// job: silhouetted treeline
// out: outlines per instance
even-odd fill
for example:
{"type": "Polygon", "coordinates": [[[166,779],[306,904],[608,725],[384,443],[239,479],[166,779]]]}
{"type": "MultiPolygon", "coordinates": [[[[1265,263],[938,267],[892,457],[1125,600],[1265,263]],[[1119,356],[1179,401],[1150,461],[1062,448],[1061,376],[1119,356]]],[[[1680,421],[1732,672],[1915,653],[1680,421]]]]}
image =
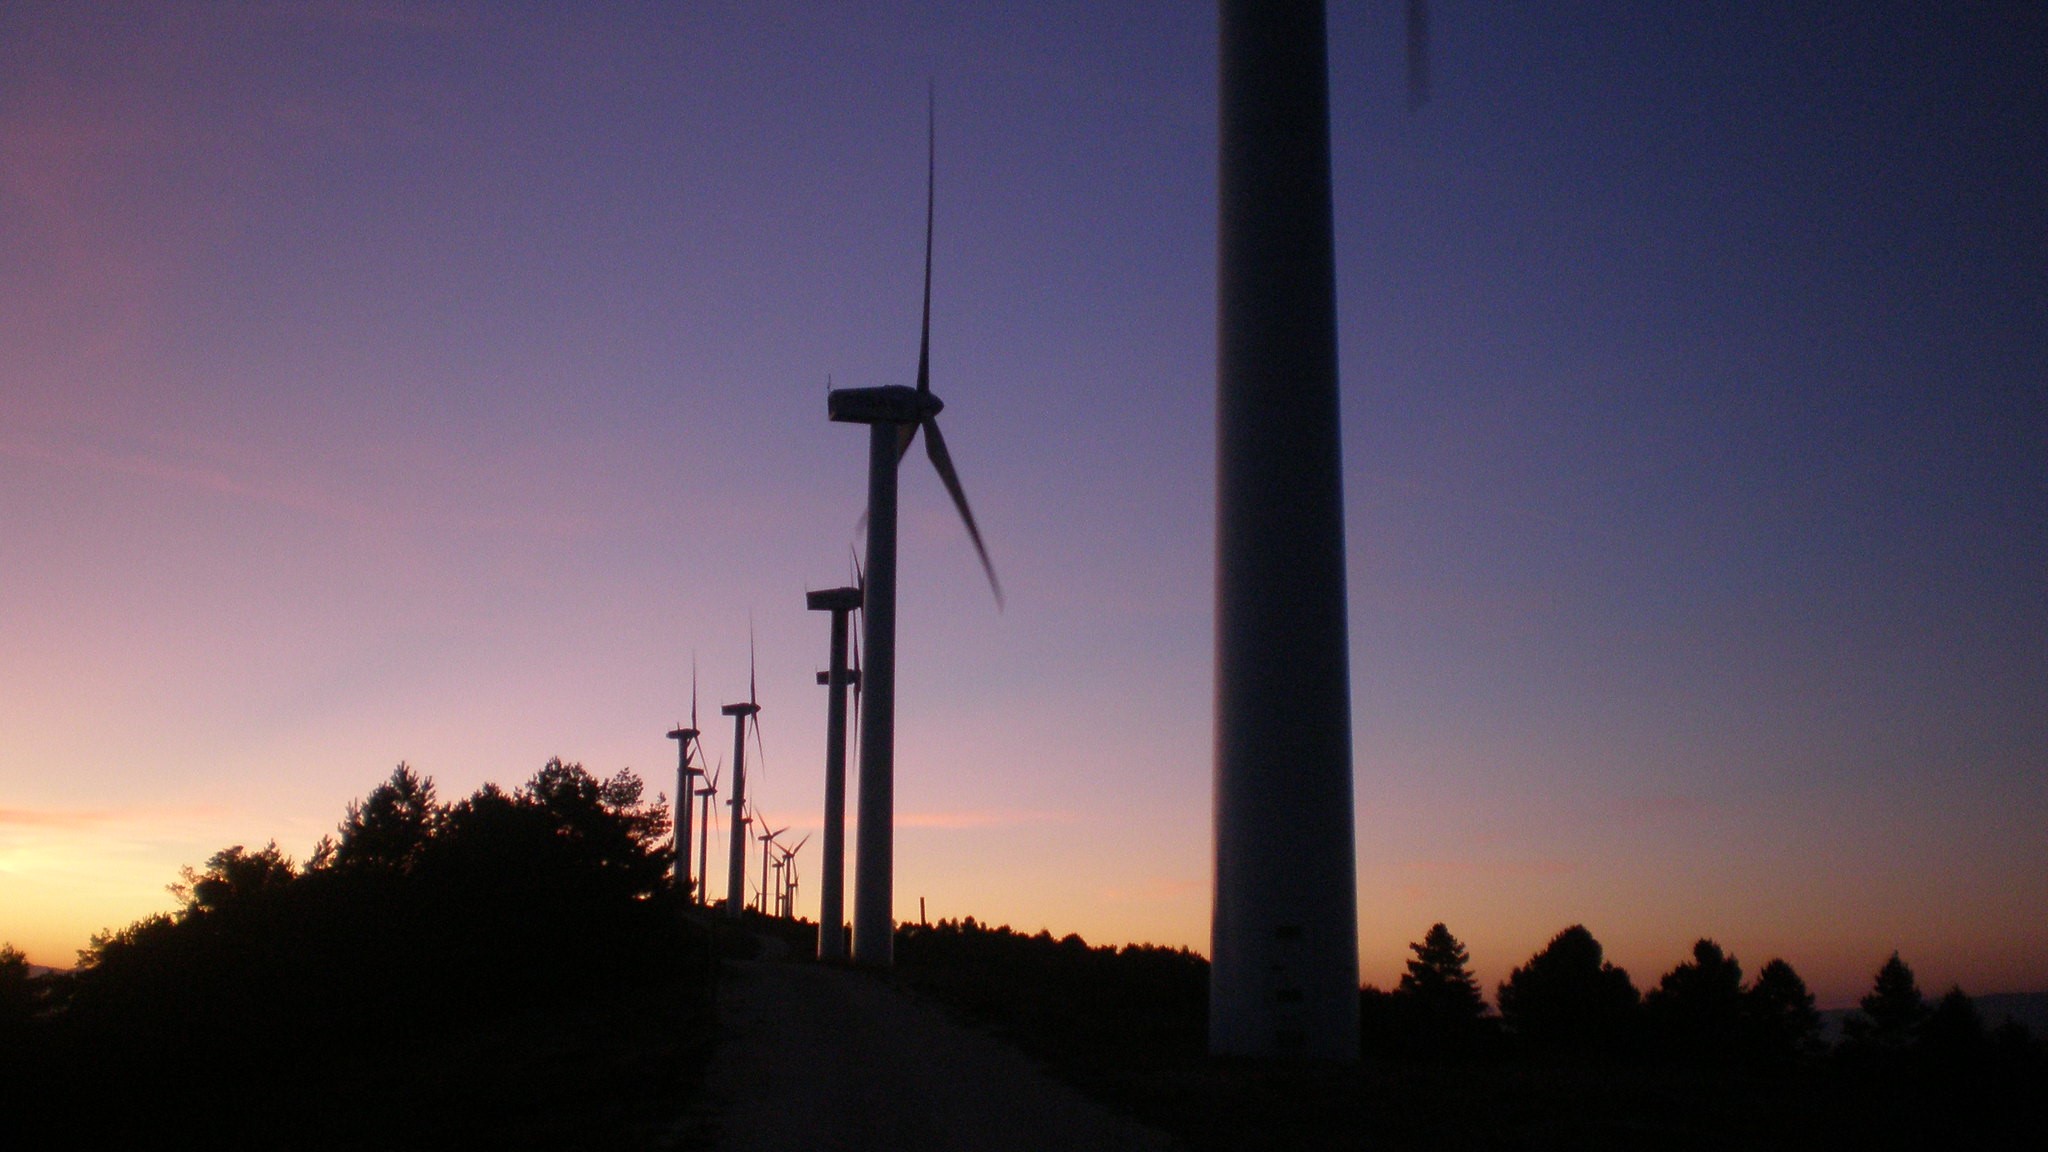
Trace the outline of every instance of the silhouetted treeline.
{"type": "Polygon", "coordinates": [[[1090,946],[1078,934],[1056,939],[1044,930],[1029,936],[1005,926],[988,927],[970,917],[928,925],[906,924],[897,929],[896,963],[907,980],[1043,1056],[1085,1064],[1143,1058],[1146,1054],[1199,1049],[1206,1041],[1208,962],[1189,950],[1142,945],[1090,946]]]}
{"type": "Polygon", "coordinates": [[[1565,929],[1494,989],[1501,1012],[1490,1011],[1464,945],[1441,923],[1424,933],[1395,989],[1362,989],[1360,1066],[1265,1066],[1206,1058],[1207,962],[1185,949],[1091,947],[1077,937],[1025,934],[968,920],[900,928],[897,957],[902,978],[1032,1052],[1091,1093],[1201,1149],[1426,1148],[2033,1148],[2048,1127],[2048,1075],[2039,1046],[2015,1025],[1987,1033],[1959,991],[1929,1005],[1902,964],[1887,964],[1848,1039],[1831,1049],[1822,1043],[1813,997],[1788,962],[1770,959],[1752,977],[1714,941],[1703,940],[1644,992],[1582,925],[1565,929]]]}
{"type": "Polygon", "coordinates": [[[500,1129],[516,1145],[538,1140],[567,1099],[575,1116],[617,1092],[603,1048],[638,1019],[666,1021],[668,1055],[686,1059],[680,1040],[706,1008],[711,961],[701,932],[689,926],[666,894],[669,818],[629,772],[604,780],[555,759],[514,792],[489,785],[451,805],[438,800],[432,783],[404,765],[358,803],[301,868],[276,848],[227,847],[172,886],[180,908],[95,937],[72,973],[35,980],[34,1020],[20,1024],[12,967],[0,957],[0,1029],[15,1029],[0,1075],[0,1114],[41,1129],[37,1138],[88,1147],[114,1135],[166,1133],[265,1140],[275,1146],[441,1146],[500,1129]]]}
{"type": "Polygon", "coordinates": [[[1469,969],[1466,948],[1440,923],[1411,947],[1414,956],[1395,990],[1363,989],[1361,1030],[1364,1053],[1383,1058],[1475,1056],[1554,1060],[1656,1062],[1770,1070],[1830,1057],[1861,1067],[1884,1062],[1965,1059],[2025,1063],[2038,1058],[2041,1050],[2022,1024],[2010,1021],[1990,1031],[1960,988],[1930,1005],[1896,953],[1876,972],[1871,992],[1847,1022],[1844,1040],[1831,1050],[1822,1041],[1814,998],[1790,963],[1774,957],[1747,983],[1740,962],[1709,938],[1696,941],[1691,954],[1641,994],[1626,970],[1607,962],[1601,945],[1582,924],[1566,928],[1497,986],[1498,1016],[1488,1014],[1469,969]]]}

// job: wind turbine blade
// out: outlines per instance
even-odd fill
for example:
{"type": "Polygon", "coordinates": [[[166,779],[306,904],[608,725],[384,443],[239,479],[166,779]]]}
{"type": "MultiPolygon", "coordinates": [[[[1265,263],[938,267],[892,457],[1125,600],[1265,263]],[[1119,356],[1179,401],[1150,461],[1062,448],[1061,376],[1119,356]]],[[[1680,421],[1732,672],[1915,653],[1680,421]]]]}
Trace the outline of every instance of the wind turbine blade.
{"type": "Polygon", "coordinates": [[[808,841],[811,837],[811,833],[807,833],[797,844],[795,847],[788,850],[788,855],[794,857],[808,841]]]}
{"type": "Polygon", "coordinates": [[[897,460],[899,464],[911,447],[917,432],[917,425],[898,426],[897,460]]]}
{"type": "Polygon", "coordinates": [[[698,720],[698,688],[697,663],[696,654],[693,649],[692,662],[692,707],[690,728],[696,731],[699,727],[698,720]]]}
{"type": "Polygon", "coordinates": [[[851,747],[847,755],[849,769],[857,774],[859,770],[859,755],[862,718],[862,685],[861,636],[863,629],[858,623],[852,629],[852,711],[850,726],[851,747]]]}
{"type": "Polygon", "coordinates": [[[750,660],[749,679],[749,703],[758,706],[756,686],[755,635],[753,622],[750,613],[749,630],[749,656],[750,660]]]}
{"type": "MultiPolygon", "coordinates": [[[[933,252],[933,228],[935,197],[935,97],[932,87],[928,83],[928,150],[927,225],[923,295],[923,314],[917,384],[917,390],[922,393],[929,393],[929,339],[931,315],[931,295],[933,252]]],[[[906,436],[899,445],[899,459],[910,444],[906,436]]]]}
{"type": "Polygon", "coordinates": [[[865,585],[865,577],[857,549],[850,544],[849,549],[850,557],[855,577],[855,586],[862,594],[864,601],[865,585]]]}
{"type": "Polygon", "coordinates": [[[962,517],[992,588],[999,610],[1003,607],[1004,599],[1000,584],[935,419],[928,418],[923,422],[927,430],[926,449],[930,459],[962,517]]]}

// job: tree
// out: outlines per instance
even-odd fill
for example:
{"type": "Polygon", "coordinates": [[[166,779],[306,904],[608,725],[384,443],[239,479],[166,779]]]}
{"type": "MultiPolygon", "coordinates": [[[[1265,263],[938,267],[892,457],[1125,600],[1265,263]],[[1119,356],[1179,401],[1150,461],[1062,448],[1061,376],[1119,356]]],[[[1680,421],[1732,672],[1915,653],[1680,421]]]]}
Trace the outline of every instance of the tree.
{"type": "Polygon", "coordinates": [[[402,760],[388,779],[361,801],[351,801],[338,831],[340,837],[315,855],[318,866],[407,873],[416,865],[445,820],[446,812],[436,801],[433,780],[421,777],[402,760]]]}
{"type": "Polygon", "coordinates": [[[1422,941],[1409,945],[1415,955],[1395,990],[1387,994],[1371,988],[1361,990],[1361,1044],[1373,1056],[1428,1057],[1470,1053],[1480,1041],[1485,1007],[1477,983],[1468,970],[1469,953],[1441,922],[1431,927],[1422,941]]]}
{"type": "Polygon", "coordinates": [[[1753,985],[1744,995],[1745,1007],[1760,1053],[1772,1058],[1787,1059],[1811,1048],[1819,1030],[1819,1018],[1814,998],[1794,969],[1785,960],[1774,958],[1763,967],[1753,985]]]}
{"type": "Polygon", "coordinates": [[[1601,945],[1583,925],[1574,925],[1562,931],[1524,965],[1513,970],[1498,990],[1498,1003],[1504,1022],[1516,1035],[1535,1046],[1582,1055],[1615,1055],[1626,1051],[1633,1043],[1640,998],[1625,969],[1605,962],[1601,945]]]}
{"type": "Polygon", "coordinates": [[[1395,995],[1411,997],[1426,1016],[1447,1022],[1471,1021],[1484,1014],[1485,1006],[1476,981],[1468,969],[1469,955],[1466,948],[1440,921],[1431,927],[1421,942],[1409,945],[1416,957],[1406,963],[1407,970],[1400,979],[1395,995]]]}
{"type": "Polygon", "coordinates": [[[170,892],[184,903],[179,918],[187,918],[220,911],[262,893],[280,890],[290,883],[297,873],[291,861],[272,840],[262,849],[251,853],[239,844],[217,852],[209,858],[202,872],[187,866],[181,870],[182,881],[168,886],[170,892]]]}
{"type": "Polygon", "coordinates": [[[1919,1027],[1916,1046],[1927,1053],[1950,1060],[1971,1058],[1983,1054],[1987,1044],[1987,1034],[1982,1018],[1971,999],[1957,986],[1952,986],[1925,1017],[1919,1027]]]}
{"type": "Polygon", "coordinates": [[[1722,1062],[1733,1058],[1744,1048],[1746,1025],[1740,964],[1710,939],[1701,938],[1694,944],[1691,961],[1683,962],[1662,977],[1657,987],[1644,996],[1644,1008],[1655,1034],[1667,1051],[1690,1059],[1722,1062]]]}
{"type": "Polygon", "coordinates": [[[1872,991],[1860,1000],[1861,1014],[1849,1017],[1843,1025],[1852,1047],[1892,1051],[1902,1050],[1913,1040],[1928,1010],[1912,971],[1895,950],[1876,974],[1872,991]]]}
{"type": "MultiPolygon", "coordinates": [[[[0,1131],[21,1128],[17,1097],[47,1103],[12,1147],[106,1147],[264,1144],[281,1131],[309,1133],[319,1146],[413,1147],[461,1130],[467,1143],[628,1146],[625,1132],[599,1131],[627,1097],[645,1097],[681,1079],[678,1063],[708,1025],[711,943],[659,890],[637,895],[609,867],[635,878],[647,870],[649,820],[633,779],[597,780],[562,764],[540,786],[509,794],[487,787],[463,803],[463,835],[420,780],[403,772],[354,806],[322,865],[298,873],[275,847],[226,849],[183,874],[180,910],[97,936],[76,972],[37,984],[53,1016],[30,1027],[35,1058],[16,1059],[9,1028],[0,1031],[0,1131]],[[631,1089],[610,1085],[607,1071],[630,1075],[631,1089]],[[570,1116],[538,1136],[530,1126],[570,1116]],[[12,1096],[9,1076],[30,1088],[12,1096]]],[[[4,1001],[14,957],[0,949],[0,1001],[4,1001]]]]}
{"type": "Polygon", "coordinates": [[[0,1035],[4,1035],[26,1023],[33,1013],[35,1005],[34,985],[25,954],[11,944],[0,944],[0,1035]]]}
{"type": "Polygon", "coordinates": [[[603,781],[593,777],[581,765],[554,758],[512,795],[489,784],[448,811],[445,832],[432,855],[431,868],[502,886],[508,868],[516,859],[527,874],[545,878],[548,888],[562,892],[602,889],[609,894],[647,896],[664,887],[671,857],[667,807],[645,799],[643,782],[628,770],[603,781]]]}

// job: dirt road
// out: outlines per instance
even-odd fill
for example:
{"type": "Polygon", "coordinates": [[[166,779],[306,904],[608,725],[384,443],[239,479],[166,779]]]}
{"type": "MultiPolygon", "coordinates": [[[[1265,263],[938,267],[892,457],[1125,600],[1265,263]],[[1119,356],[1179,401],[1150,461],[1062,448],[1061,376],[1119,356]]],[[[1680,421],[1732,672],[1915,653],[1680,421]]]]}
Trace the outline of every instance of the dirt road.
{"type": "Polygon", "coordinates": [[[1027,1058],[995,1040],[950,1022],[938,1010],[876,976],[814,965],[758,961],[729,964],[720,988],[722,1042],[707,1079],[707,1103],[718,1130],[714,1146],[727,1152],[807,1150],[1032,1150],[1168,1150],[1177,1146],[1167,1137],[1107,1111],[1038,1071],[1027,1058]]]}

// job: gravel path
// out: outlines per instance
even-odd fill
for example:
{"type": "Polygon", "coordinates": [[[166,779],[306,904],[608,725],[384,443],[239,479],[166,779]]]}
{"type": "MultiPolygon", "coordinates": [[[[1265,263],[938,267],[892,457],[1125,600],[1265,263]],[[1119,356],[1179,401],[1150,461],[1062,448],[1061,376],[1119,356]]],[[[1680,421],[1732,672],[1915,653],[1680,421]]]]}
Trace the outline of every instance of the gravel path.
{"type": "Polygon", "coordinates": [[[1040,1072],[1028,1059],[1000,1042],[955,1024],[922,1000],[872,975],[815,965],[760,961],[728,964],[719,987],[722,1041],[707,1077],[707,1103],[720,1129],[715,1147],[730,1152],[797,1149],[922,1151],[929,1150],[1170,1150],[1177,1146],[1164,1135],[1111,1113],[1040,1072]]]}

